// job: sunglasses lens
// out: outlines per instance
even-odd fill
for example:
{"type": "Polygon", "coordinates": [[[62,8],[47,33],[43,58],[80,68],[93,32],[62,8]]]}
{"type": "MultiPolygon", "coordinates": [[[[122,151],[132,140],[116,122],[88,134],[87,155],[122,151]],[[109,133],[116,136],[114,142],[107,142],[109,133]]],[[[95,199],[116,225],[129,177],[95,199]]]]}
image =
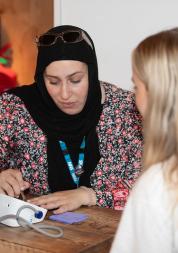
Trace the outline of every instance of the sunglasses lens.
{"type": "Polygon", "coordinates": [[[92,45],[90,41],[85,34],[80,31],[67,31],[60,33],[56,34],[52,34],[48,33],[44,34],[39,37],[36,37],[36,42],[38,46],[50,46],[54,45],[57,41],[59,39],[65,43],[75,43],[79,42],[83,40],[93,49],[92,45]]]}
{"type": "Polygon", "coordinates": [[[39,44],[42,45],[52,45],[50,44],[54,43],[56,35],[55,37],[55,35],[45,34],[39,37],[39,44]]]}
{"type": "Polygon", "coordinates": [[[80,33],[76,31],[77,32],[74,31],[70,31],[72,32],[67,32],[63,34],[63,37],[64,41],[70,43],[79,41],[80,35],[80,33]]]}

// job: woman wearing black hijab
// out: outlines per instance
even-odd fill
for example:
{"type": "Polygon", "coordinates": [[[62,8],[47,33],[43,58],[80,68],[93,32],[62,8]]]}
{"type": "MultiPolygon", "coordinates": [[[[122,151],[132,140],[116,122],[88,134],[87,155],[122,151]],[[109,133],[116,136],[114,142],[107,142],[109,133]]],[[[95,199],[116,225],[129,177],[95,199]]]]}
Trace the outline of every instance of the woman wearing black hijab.
{"type": "Polygon", "coordinates": [[[109,84],[101,83],[98,78],[98,68],[94,45],[89,35],[82,29],[72,26],[60,26],[51,29],[46,33],[40,36],[37,42],[38,48],[38,53],[35,77],[35,84],[19,87],[4,93],[0,99],[0,122],[2,129],[0,136],[0,147],[2,151],[0,158],[2,171],[0,175],[0,192],[13,196],[19,196],[21,190],[29,189],[33,195],[44,195],[33,199],[30,202],[50,209],[55,209],[56,213],[72,210],[82,205],[97,205],[121,209],[125,203],[128,188],[135,180],[139,174],[142,140],[139,115],[135,108],[134,102],[131,93],[117,88],[109,84]]]}

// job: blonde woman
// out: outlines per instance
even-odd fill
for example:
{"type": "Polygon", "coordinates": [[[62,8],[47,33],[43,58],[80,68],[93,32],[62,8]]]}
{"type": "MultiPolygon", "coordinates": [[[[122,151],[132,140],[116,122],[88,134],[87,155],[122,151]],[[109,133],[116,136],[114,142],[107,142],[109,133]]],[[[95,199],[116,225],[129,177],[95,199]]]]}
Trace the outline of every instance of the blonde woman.
{"type": "Polygon", "coordinates": [[[111,253],[169,253],[178,252],[178,28],[163,31],[147,38],[140,43],[133,52],[132,59],[133,73],[132,78],[134,85],[136,101],[137,106],[143,117],[145,145],[144,149],[143,164],[145,171],[136,184],[130,196],[124,212],[114,241],[112,246],[111,253]]]}

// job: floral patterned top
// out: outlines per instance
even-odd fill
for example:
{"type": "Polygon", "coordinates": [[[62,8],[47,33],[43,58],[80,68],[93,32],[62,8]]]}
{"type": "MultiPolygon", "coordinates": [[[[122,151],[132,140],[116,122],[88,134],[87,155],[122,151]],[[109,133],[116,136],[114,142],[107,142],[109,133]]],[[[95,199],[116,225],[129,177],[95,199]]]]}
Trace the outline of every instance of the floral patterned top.
{"type": "MultiPolygon", "coordinates": [[[[122,89],[110,84],[102,82],[105,92],[105,99],[101,116],[96,129],[99,141],[100,159],[96,168],[91,176],[91,185],[96,193],[97,199],[97,205],[104,207],[113,208],[120,210],[124,207],[129,191],[139,174],[141,169],[142,139],[141,118],[135,106],[133,93],[122,89]]],[[[16,96],[5,92],[0,97],[0,159],[1,169],[16,168],[21,170],[24,180],[30,182],[31,186],[30,191],[33,194],[48,194],[50,191],[48,183],[47,145],[47,140],[45,135],[35,122],[26,108],[22,100],[16,96]]]]}

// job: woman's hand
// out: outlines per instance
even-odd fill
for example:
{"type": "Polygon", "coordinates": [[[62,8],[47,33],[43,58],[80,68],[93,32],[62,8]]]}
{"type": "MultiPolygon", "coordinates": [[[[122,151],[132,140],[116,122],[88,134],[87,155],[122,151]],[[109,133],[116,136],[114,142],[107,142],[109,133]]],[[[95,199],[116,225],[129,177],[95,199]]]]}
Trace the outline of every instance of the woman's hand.
{"type": "Polygon", "coordinates": [[[30,186],[31,185],[27,182],[23,180],[22,175],[20,171],[16,169],[8,169],[0,172],[0,193],[6,194],[13,197],[19,197],[21,191],[23,191],[29,188],[30,186]]]}
{"type": "Polygon", "coordinates": [[[83,205],[96,205],[96,195],[94,191],[90,188],[88,188],[83,186],[81,187],[76,189],[52,193],[48,195],[44,195],[39,197],[28,200],[31,204],[34,204],[40,206],[49,210],[52,209],[56,209],[52,212],[56,214],[74,210],[78,208],[83,205]]]}

